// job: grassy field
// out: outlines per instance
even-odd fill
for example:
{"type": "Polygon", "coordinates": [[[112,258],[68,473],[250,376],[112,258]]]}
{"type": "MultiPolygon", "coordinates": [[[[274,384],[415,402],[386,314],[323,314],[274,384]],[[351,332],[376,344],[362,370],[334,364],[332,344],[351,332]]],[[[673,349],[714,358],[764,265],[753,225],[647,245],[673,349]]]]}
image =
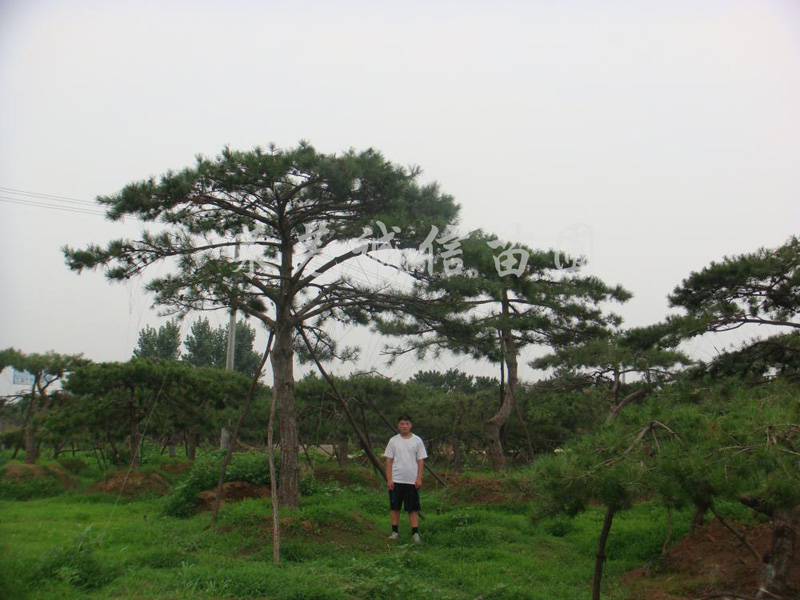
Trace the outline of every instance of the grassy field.
{"type": "MultiPolygon", "coordinates": [[[[524,494],[481,500],[481,488],[516,489],[514,481],[474,474],[469,486],[423,489],[422,545],[411,544],[408,523],[401,521],[401,542],[390,544],[386,493],[365,469],[338,470],[325,465],[310,482],[299,509],[282,512],[283,531],[282,564],[272,563],[270,499],[246,499],[224,505],[217,528],[208,528],[210,514],[204,511],[184,520],[163,515],[168,498],[153,494],[130,498],[116,494],[86,493],[98,474],[81,475],[73,489],[48,498],[0,501],[0,595],[4,599],[99,598],[139,599],[150,598],[265,598],[286,600],[395,599],[584,599],[589,596],[597,539],[604,515],[599,507],[571,519],[532,520],[524,494]]],[[[608,545],[603,597],[623,599],[629,595],[620,578],[627,572],[657,558],[668,531],[665,509],[645,502],[617,517],[608,545]]],[[[684,534],[689,514],[674,514],[677,536],[684,534]]],[[[182,475],[170,474],[171,485],[179,481],[182,475]]]]}

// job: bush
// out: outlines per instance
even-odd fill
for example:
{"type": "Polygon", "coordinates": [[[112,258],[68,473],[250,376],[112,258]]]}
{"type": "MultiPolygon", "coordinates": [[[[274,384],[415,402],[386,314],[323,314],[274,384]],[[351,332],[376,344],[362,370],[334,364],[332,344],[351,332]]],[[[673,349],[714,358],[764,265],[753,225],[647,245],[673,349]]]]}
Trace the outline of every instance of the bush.
{"type": "MultiPolygon", "coordinates": [[[[202,491],[213,488],[217,485],[221,463],[224,456],[224,451],[218,451],[197,459],[188,475],[182,482],[178,484],[169,498],[164,510],[166,515],[181,518],[190,517],[195,511],[199,503],[199,495],[202,491]]],[[[270,485],[268,461],[265,453],[257,452],[249,452],[241,454],[234,454],[227,468],[226,482],[237,481],[242,481],[257,485],[270,485]]],[[[278,468],[278,457],[276,456],[276,471],[278,468]]]]}
{"type": "MultiPolygon", "coordinates": [[[[227,470],[227,481],[245,481],[255,485],[270,485],[270,479],[269,468],[266,453],[254,452],[249,452],[242,454],[234,454],[227,470]]],[[[220,460],[216,462],[217,468],[215,472],[215,484],[219,471],[220,460]]],[[[278,460],[277,455],[276,458],[276,471],[278,460]]]]}
{"type": "Polygon", "coordinates": [[[66,456],[58,459],[58,463],[66,470],[76,475],[78,475],[85,470],[86,470],[88,466],[86,462],[79,458],[75,457],[66,456]]]}

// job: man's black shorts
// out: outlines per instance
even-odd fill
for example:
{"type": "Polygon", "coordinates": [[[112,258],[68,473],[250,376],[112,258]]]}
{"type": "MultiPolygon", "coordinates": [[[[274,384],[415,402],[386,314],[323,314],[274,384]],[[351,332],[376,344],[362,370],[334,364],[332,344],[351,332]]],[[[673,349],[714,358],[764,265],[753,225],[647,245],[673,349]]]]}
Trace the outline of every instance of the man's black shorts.
{"type": "Polygon", "coordinates": [[[421,511],[419,492],[414,484],[396,483],[393,484],[394,490],[389,490],[390,510],[401,510],[401,506],[404,505],[406,512],[417,512],[421,511]]]}

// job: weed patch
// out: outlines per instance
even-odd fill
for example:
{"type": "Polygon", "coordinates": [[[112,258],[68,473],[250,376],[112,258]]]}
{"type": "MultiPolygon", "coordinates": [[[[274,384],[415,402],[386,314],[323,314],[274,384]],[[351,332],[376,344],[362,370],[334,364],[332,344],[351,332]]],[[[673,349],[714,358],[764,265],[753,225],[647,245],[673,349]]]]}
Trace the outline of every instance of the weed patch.
{"type": "Polygon", "coordinates": [[[63,547],[53,549],[46,557],[40,569],[37,580],[46,579],[56,579],[67,583],[73,587],[88,590],[100,588],[116,577],[114,571],[106,566],[102,565],[95,555],[94,548],[96,541],[91,538],[91,527],[87,527],[79,538],[73,543],[63,547]]]}

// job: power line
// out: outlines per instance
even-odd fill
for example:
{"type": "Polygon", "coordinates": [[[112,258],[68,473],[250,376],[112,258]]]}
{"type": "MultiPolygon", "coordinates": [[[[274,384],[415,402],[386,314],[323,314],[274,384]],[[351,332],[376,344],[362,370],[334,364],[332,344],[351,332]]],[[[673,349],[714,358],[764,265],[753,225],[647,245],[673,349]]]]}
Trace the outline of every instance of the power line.
{"type": "Polygon", "coordinates": [[[92,201],[83,200],[70,197],[44,193],[22,190],[8,187],[0,186],[0,192],[45,199],[61,201],[86,205],[97,207],[97,203],[92,201]]]}
{"type": "Polygon", "coordinates": [[[0,196],[0,201],[10,203],[34,207],[51,209],[80,214],[87,214],[92,215],[105,216],[104,212],[69,206],[60,206],[48,204],[42,202],[16,198],[10,198],[6,196],[0,196]]]}
{"type": "MultiPolygon", "coordinates": [[[[71,198],[39,193],[18,191],[0,186],[0,193],[13,194],[0,196],[0,202],[67,212],[108,217],[107,213],[96,203],[71,198]]],[[[122,216],[121,220],[131,220],[142,221],[136,217],[122,216]]]]}

